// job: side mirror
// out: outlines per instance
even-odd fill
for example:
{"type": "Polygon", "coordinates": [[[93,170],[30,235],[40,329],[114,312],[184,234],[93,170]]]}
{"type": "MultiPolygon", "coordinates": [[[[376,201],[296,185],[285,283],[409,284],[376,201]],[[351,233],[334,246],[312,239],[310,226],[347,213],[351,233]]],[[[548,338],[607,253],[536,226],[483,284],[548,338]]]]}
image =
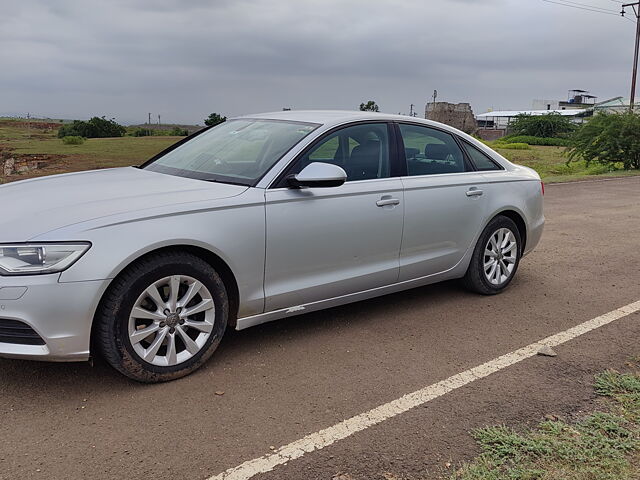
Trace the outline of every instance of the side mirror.
{"type": "Polygon", "coordinates": [[[296,175],[291,175],[287,177],[287,181],[290,186],[295,188],[306,187],[314,187],[318,188],[325,187],[335,187],[340,186],[347,180],[347,174],[341,167],[331,164],[319,162],[314,162],[305,167],[301,172],[296,175]]]}

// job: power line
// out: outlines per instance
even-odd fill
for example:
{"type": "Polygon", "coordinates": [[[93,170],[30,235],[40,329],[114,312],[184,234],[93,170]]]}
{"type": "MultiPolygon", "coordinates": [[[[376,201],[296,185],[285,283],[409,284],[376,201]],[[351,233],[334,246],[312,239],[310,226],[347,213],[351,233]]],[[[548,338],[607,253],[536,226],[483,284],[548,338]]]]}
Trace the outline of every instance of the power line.
{"type": "Polygon", "coordinates": [[[583,2],[578,2],[571,0],[560,0],[564,3],[572,4],[577,6],[595,9],[616,14],[620,14],[620,12],[610,9],[602,7],[596,5],[581,3],[583,2]]]}
{"type": "Polygon", "coordinates": [[[604,14],[616,16],[620,16],[620,14],[612,10],[598,9],[586,6],[583,4],[578,4],[582,6],[569,4],[567,3],[563,3],[559,1],[549,0],[541,0],[547,3],[555,4],[564,6],[572,8],[604,14]]]}
{"type": "MultiPolygon", "coordinates": [[[[617,16],[625,19],[633,23],[637,23],[635,21],[627,17],[623,16],[619,13],[612,10],[602,9],[600,7],[586,6],[586,4],[582,4],[577,2],[570,2],[577,4],[574,5],[567,3],[571,0],[562,0],[558,1],[552,0],[541,0],[548,3],[549,3],[578,9],[598,13],[617,16]]],[[[618,0],[610,0],[622,6],[623,4],[618,2],[618,0]]]]}
{"type": "Polygon", "coordinates": [[[553,0],[541,0],[547,3],[555,4],[567,7],[604,14],[619,16],[636,23],[636,35],[635,42],[634,63],[632,77],[630,104],[630,110],[633,111],[634,107],[636,85],[638,64],[640,49],[640,0],[632,3],[625,3],[614,0],[613,1],[620,6],[622,10],[620,13],[590,4],[586,4],[569,0],[563,0],[559,1],[553,0]],[[625,8],[632,7],[635,18],[636,17],[635,21],[625,16],[625,8]]]}

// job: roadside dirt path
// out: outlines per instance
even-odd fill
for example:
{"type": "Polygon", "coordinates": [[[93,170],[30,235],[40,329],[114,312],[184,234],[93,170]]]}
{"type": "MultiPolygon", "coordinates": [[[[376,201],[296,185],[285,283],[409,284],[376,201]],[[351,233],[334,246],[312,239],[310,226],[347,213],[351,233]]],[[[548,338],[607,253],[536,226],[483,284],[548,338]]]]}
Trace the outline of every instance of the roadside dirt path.
{"type": "MultiPolygon", "coordinates": [[[[242,332],[231,332],[211,361],[196,374],[171,384],[144,386],[127,381],[102,364],[43,364],[0,359],[0,479],[29,478],[182,478],[203,479],[328,426],[640,298],[640,177],[611,181],[546,187],[547,228],[540,247],[522,262],[519,274],[509,291],[495,298],[468,294],[453,283],[427,287],[262,326],[242,332]]],[[[563,415],[591,406],[595,399],[591,387],[592,375],[605,368],[621,366],[628,357],[639,353],[640,315],[634,314],[558,348],[558,358],[534,357],[349,438],[255,479],[329,479],[343,473],[354,479],[384,479],[385,472],[406,479],[432,478],[447,474],[446,463],[463,461],[477,452],[468,432],[473,427],[496,423],[534,423],[547,413],[563,415]]]]}

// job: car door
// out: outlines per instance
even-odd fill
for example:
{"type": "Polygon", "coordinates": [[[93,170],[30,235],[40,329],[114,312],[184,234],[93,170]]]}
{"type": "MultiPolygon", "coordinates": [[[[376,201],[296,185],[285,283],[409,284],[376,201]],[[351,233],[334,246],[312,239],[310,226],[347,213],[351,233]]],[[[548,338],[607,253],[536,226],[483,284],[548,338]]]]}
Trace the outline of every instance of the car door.
{"type": "Polygon", "coordinates": [[[265,310],[270,311],[336,297],[379,287],[397,282],[399,271],[399,257],[403,220],[403,193],[401,179],[393,176],[395,151],[394,131],[388,123],[374,122],[346,126],[329,133],[316,142],[293,163],[287,174],[296,174],[312,162],[324,162],[339,165],[347,172],[347,181],[339,187],[290,189],[284,179],[266,191],[266,223],[265,310]]]}
{"type": "Polygon", "coordinates": [[[400,281],[408,280],[444,272],[457,265],[473,242],[484,221],[487,202],[483,186],[485,180],[480,172],[474,170],[455,137],[446,131],[422,125],[399,123],[398,129],[405,155],[407,175],[402,177],[404,187],[405,213],[404,231],[400,259],[400,281]]]}

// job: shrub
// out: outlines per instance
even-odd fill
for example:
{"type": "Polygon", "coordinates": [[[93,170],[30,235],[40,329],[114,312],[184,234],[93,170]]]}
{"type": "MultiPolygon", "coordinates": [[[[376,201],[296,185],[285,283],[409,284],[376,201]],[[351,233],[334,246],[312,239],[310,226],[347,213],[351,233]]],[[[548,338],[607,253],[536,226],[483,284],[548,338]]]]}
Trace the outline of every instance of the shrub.
{"type": "Polygon", "coordinates": [[[544,137],[540,137],[520,135],[511,135],[497,140],[497,143],[526,143],[530,145],[543,146],[568,146],[569,140],[565,138],[544,137]]]}
{"type": "Polygon", "coordinates": [[[188,136],[189,134],[188,130],[176,126],[171,131],[170,129],[168,135],[173,136],[188,136]]]}
{"type": "Polygon", "coordinates": [[[568,118],[558,113],[553,112],[548,114],[535,116],[523,114],[517,116],[514,122],[511,123],[510,128],[514,135],[527,135],[537,137],[556,137],[569,134],[576,130],[577,126],[568,118]]]}
{"type": "Polygon", "coordinates": [[[150,136],[152,135],[152,131],[150,129],[140,128],[136,128],[131,131],[131,135],[135,137],[139,137],[150,136]]]}
{"type": "Polygon", "coordinates": [[[121,137],[127,132],[125,127],[116,123],[114,119],[108,120],[104,117],[93,117],[88,121],[83,121],[75,120],[70,124],[66,124],[61,126],[58,131],[58,138],[63,138],[66,136],[79,136],[87,138],[96,138],[121,137]]]}
{"type": "Polygon", "coordinates": [[[615,170],[616,169],[611,166],[605,165],[594,165],[590,167],[589,167],[586,172],[587,175],[599,175],[611,172],[615,170]]]}
{"type": "Polygon", "coordinates": [[[157,136],[186,136],[189,134],[188,130],[177,126],[169,130],[154,129],[140,128],[135,128],[131,130],[129,134],[134,137],[157,136]]]}
{"type": "Polygon", "coordinates": [[[501,144],[497,145],[497,148],[505,149],[518,150],[530,150],[531,148],[530,144],[524,143],[508,143],[504,144],[501,144]]]}
{"type": "Polygon", "coordinates": [[[84,137],[80,136],[64,136],[62,139],[63,144],[68,145],[80,145],[84,143],[86,139],[84,137]]]}
{"type": "Polygon", "coordinates": [[[623,114],[615,113],[611,114],[601,113],[595,116],[572,135],[570,139],[570,144],[567,151],[569,162],[584,159],[588,167],[591,161],[615,169],[617,163],[621,163],[624,169],[640,169],[640,116],[633,113],[628,112],[623,114]]]}

